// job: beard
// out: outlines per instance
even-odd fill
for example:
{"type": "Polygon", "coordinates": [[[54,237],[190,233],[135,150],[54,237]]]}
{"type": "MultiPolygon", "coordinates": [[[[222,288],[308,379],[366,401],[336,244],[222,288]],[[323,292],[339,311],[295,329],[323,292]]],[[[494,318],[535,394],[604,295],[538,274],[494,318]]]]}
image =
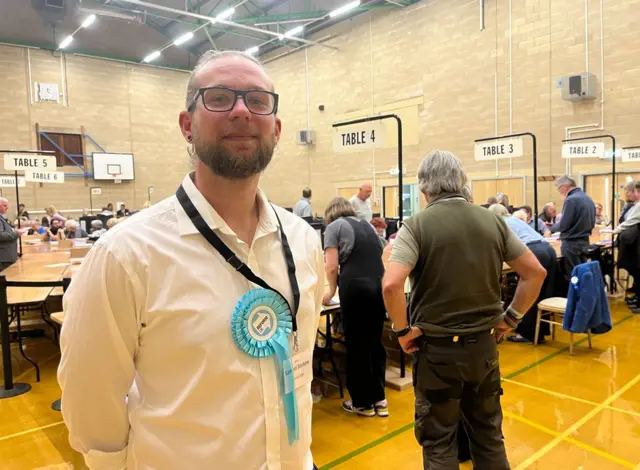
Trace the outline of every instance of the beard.
{"type": "Polygon", "coordinates": [[[256,149],[250,156],[236,156],[233,151],[226,148],[220,143],[222,139],[218,139],[214,142],[208,142],[201,138],[198,132],[194,132],[193,150],[196,157],[204,164],[215,174],[222,177],[233,180],[238,180],[245,179],[263,172],[271,161],[275,146],[275,138],[260,138],[256,149]]]}

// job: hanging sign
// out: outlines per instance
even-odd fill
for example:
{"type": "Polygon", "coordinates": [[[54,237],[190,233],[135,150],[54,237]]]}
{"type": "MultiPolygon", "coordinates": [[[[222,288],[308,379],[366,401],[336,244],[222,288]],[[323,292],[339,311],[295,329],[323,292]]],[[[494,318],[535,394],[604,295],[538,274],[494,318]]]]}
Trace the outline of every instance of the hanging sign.
{"type": "Polygon", "coordinates": [[[635,162],[640,161],[640,147],[635,147],[637,148],[633,148],[623,149],[622,158],[622,162],[635,162]]]}
{"type": "Polygon", "coordinates": [[[565,143],[562,147],[562,158],[568,159],[577,158],[605,158],[605,146],[604,142],[592,142],[590,143],[565,143]]]}
{"type": "Polygon", "coordinates": [[[476,161],[496,160],[510,158],[522,157],[524,153],[523,148],[523,140],[519,138],[512,139],[505,139],[475,143],[474,156],[476,161]]]}
{"type": "Polygon", "coordinates": [[[334,152],[339,153],[351,152],[375,148],[383,148],[385,143],[386,133],[386,128],[381,121],[373,121],[360,124],[334,128],[334,135],[333,139],[334,147],[334,152]]]}
{"type": "Polygon", "coordinates": [[[32,171],[28,170],[30,171],[25,171],[25,178],[27,182],[51,183],[55,183],[60,184],[64,183],[64,172],[46,172],[32,171]]]}
{"type": "MultiPolygon", "coordinates": [[[[15,176],[11,175],[0,175],[0,187],[10,187],[14,188],[16,185],[16,181],[15,176]]],[[[24,176],[18,176],[18,187],[26,187],[26,182],[24,176]]]]}
{"type": "Polygon", "coordinates": [[[21,170],[28,170],[48,172],[49,171],[55,171],[57,166],[56,156],[47,156],[27,154],[20,154],[17,153],[13,154],[4,154],[4,169],[12,171],[21,170]]]}
{"type": "Polygon", "coordinates": [[[101,188],[99,187],[94,187],[92,188],[91,189],[91,194],[94,195],[101,195],[101,188]]]}

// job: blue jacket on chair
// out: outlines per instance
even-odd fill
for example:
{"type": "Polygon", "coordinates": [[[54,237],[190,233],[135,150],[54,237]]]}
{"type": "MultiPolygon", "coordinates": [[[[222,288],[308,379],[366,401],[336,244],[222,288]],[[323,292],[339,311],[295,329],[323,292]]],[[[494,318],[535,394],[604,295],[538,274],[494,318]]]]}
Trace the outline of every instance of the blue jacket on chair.
{"type": "Polygon", "coordinates": [[[601,273],[599,262],[592,261],[575,266],[573,270],[568,295],[563,325],[565,330],[575,333],[586,333],[590,330],[594,334],[606,333],[612,329],[612,321],[603,279],[601,273]]]}

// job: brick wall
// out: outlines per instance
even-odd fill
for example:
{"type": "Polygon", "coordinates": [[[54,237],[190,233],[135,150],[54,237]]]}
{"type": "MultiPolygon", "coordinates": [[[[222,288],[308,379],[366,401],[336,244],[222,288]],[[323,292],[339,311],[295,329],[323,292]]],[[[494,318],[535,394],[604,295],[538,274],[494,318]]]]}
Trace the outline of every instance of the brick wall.
{"type": "MultiPolygon", "coordinates": [[[[394,181],[374,174],[395,167],[395,148],[346,154],[333,153],[331,125],[338,116],[419,96],[422,100],[418,108],[419,143],[403,148],[408,181],[413,183],[419,162],[431,149],[442,148],[458,153],[472,177],[527,176],[528,204],[532,202],[530,146],[525,142],[526,156],[511,162],[474,162],[473,139],[520,130],[533,132],[538,136],[539,175],[563,174],[566,164],[559,154],[566,127],[601,122],[600,91],[596,100],[576,104],[561,100],[556,78],[585,71],[584,1],[556,2],[540,0],[513,1],[510,39],[508,0],[486,0],[484,31],[480,31],[477,0],[423,0],[410,7],[365,13],[316,34],[316,38],[333,35],[326,43],[340,48],[339,52],[317,46],[268,62],[267,67],[281,96],[280,116],[283,121],[283,135],[277,153],[261,184],[275,203],[291,207],[305,185],[314,188],[314,211],[320,213],[340,187],[357,186],[360,181],[376,178],[376,197],[381,197],[379,186],[394,181]],[[295,131],[307,128],[317,131],[316,146],[296,146],[295,131]]],[[[78,132],[81,127],[110,152],[134,152],[136,160],[136,181],[117,185],[100,182],[104,194],[96,198],[95,206],[120,200],[139,208],[146,199],[148,186],[155,186],[154,201],[171,194],[189,166],[185,146],[177,125],[187,77],[186,73],[71,55],[65,55],[69,106],[35,103],[29,106],[28,65],[30,61],[32,81],[61,83],[61,63],[56,53],[0,45],[0,147],[36,148],[35,122],[44,130],[78,132]]],[[[617,136],[619,148],[640,143],[640,0],[604,1],[604,132],[617,136]]],[[[62,208],[87,207],[92,181],[70,177],[64,186],[29,185],[20,192],[28,207],[39,208],[50,202],[62,208]]],[[[600,0],[588,0],[588,68],[601,80],[600,0]]],[[[573,161],[573,175],[609,171],[609,161],[573,161]]],[[[561,200],[548,182],[539,185],[539,204],[551,199],[561,200]]],[[[638,170],[640,166],[619,164],[620,171],[638,170]]]]}

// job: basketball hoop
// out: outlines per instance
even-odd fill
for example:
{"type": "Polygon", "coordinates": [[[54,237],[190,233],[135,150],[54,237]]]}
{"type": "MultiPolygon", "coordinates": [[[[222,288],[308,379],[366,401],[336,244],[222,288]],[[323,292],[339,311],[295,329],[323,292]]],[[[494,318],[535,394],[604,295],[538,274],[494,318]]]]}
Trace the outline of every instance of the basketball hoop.
{"type": "Polygon", "coordinates": [[[112,177],[115,184],[119,184],[123,181],[120,179],[121,173],[121,165],[115,164],[108,164],[107,167],[107,173],[112,177]]]}

